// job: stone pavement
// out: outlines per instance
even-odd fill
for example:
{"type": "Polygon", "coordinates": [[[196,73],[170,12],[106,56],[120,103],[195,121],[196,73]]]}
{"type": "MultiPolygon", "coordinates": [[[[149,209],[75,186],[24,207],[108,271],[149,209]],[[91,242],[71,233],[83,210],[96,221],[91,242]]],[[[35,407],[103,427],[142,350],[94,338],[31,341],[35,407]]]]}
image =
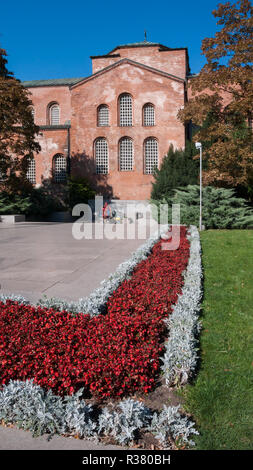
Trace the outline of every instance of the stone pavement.
{"type": "Polygon", "coordinates": [[[43,296],[63,298],[67,300],[76,300],[90,294],[100,283],[106,277],[139,246],[146,240],[83,240],[75,240],[72,235],[72,223],[37,223],[28,222],[11,225],[0,223],[0,293],[10,293],[21,294],[33,303],[43,296]]]}
{"type": "MultiPolygon", "coordinates": [[[[30,301],[35,302],[44,295],[58,297],[68,300],[76,300],[81,297],[86,296],[123,261],[128,258],[133,251],[145,241],[143,240],[75,240],[72,236],[72,223],[39,223],[27,222],[12,225],[0,224],[0,293],[8,293],[21,294],[30,301]]],[[[90,441],[80,440],[55,436],[49,442],[45,437],[33,438],[31,433],[16,429],[0,426],[0,449],[12,450],[31,449],[52,449],[59,450],[70,449],[91,450],[120,449],[116,446],[107,446],[90,441]]]]}
{"type": "Polygon", "coordinates": [[[0,450],[81,450],[85,451],[94,450],[120,450],[124,448],[122,447],[111,445],[104,445],[93,440],[85,440],[58,436],[54,436],[48,441],[46,436],[42,436],[33,438],[31,433],[15,428],[6,427],[0,426],[0,450]]]}

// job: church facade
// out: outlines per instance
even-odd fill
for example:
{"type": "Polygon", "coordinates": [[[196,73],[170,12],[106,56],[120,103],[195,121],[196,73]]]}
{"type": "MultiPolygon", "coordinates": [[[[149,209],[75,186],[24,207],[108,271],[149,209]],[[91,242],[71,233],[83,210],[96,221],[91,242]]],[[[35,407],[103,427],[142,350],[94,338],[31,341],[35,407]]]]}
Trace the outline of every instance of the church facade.
{"type": "Polygon", "coordinates": [[[188,53],[186,48],[171,49],[160,44],[145,41],[138,43],[118,46],[107,54],[100,56],[92,56],[92,76],[66,79],[26,81],[22,83],[31,93],[35,123],[40,126],[39,141],[42,151],[31,161],[28,177],[33,184],[39,185],[50,178],[56,184],[64,184],[68,175],[87,178],[95,190],[105,196],[122,200],[144,200],[150,197],[154,167],[159,167],[171,144],[176,148],[183,148],[185,144],[185,128],[177,118],[177,113],[184,105],[187,98],[186,86],[189,69],[188,53]]]}

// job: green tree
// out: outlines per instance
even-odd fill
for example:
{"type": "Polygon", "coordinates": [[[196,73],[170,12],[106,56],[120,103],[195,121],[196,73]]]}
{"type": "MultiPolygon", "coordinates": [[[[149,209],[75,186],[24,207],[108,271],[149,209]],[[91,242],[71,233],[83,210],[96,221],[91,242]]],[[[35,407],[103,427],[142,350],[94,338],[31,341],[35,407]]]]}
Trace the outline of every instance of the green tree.
{"type": "Polygon", "coordinates": [[[32,157],[34,152],[40,152],[40,147],[36,139],[36,135],[39,131],[39,127],[34,124],[32,112],[32,102],[29,97],[29,93],[7,68],[6,50],[0,49],[0,163],[1,189],[17,192],[22,191],[22,188],[27,185],[26,176],[30,158],[32,157]]]}
{"type": "Polygon", "coordinates": [[[68,179],[68,200],[69,208],[72,210],[75,205],[77,204],[84,203],[88,203],[89,199],[94,199],[96,193],[95,191],[91,189],[89,182],[85,179],[83,178],[79,178],[73,177],[68,179]]]}
{"type": "Polygon", "coordinates": [[[174,150],[172,144],[170,147],[168,153],[163,160],[160,169],[156,169],[154,175],[155,180],[153,184],[151,196],[152,200],[159,200],[172,195],[173,190],[178,187],[183,187],[192,184],[196,184],[198,180],[199,168],[198,170],[199,165],[198,161],[194,160],[193,158],[196,153],[195,145],[188,141],[187,140],[185,150],[174,150]]]}
{"type": "MultiPolygon", "coordinates": [[[[203,189],[202,214],[202,219],[203,223],[207,229],[224,229],[253,228],[253,209],[248,205],[246,200],[237,196],[234,189],[218,188],[211,186],[205,186],[203,189]]],[[[156,201],[157,211],[153,212],[155,218],[158,214],[158,220],[162,215],[162,223],[166,223],[165,218],[170,224],[172,221],[172,204],[180,204],[180,224],[190,225],[192,224],[198,226],[199,222],[199,185],[189,185],[183,188],[178,188],[174,190],[172,196],[164,198],[162,201],[156,201]],[[159,206],[159,202],[165,204],[164,208],[159,206]],[[169,209],[167,214],[166,204],[169,209]]]]}

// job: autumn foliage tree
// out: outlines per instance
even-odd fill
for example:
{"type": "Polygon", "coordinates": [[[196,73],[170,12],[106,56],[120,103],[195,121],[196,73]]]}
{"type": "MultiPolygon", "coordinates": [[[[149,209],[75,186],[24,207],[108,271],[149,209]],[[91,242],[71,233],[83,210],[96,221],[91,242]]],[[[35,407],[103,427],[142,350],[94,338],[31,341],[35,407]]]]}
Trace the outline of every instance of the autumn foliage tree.
{"type": "Polygon", "coordinates": [[[39,128],[34,124],[32,112],[32,103],[29,97],[28,91],[22,86],[21,82],[14,77],[12,72],[8,72],[7,66],[6,51],[0,48],[0,164],[1,190],[6,190],[10,192],[19,192],[27,184],[26,175],[30,159],[34,153],[39,151],[40,147],[36,139],[39,128]]]}
{"type": "Polygon", "coordinates": [[[214,38],[207,38],[202,41],[202,53],[206,58],[206,63],[200,72],[189,81],[192,97],[179,113],[179,118],[183,123],[192,122],[199,128],[194,137],[194,141],[208,142],[204,155],[208,161],[207,169],[204,173],[204,183],[222,186],[244,187],[253,197],[253,157],[252,134],[253,73],[253,21],[252,14],[253,8],[249,0],[241,0],[234,4],[229,3],[219,4],[213,15],[218,19],[217,24],[221,27],[214,38]],[[208,121],[208,125],[204,124],[208,121]]]}

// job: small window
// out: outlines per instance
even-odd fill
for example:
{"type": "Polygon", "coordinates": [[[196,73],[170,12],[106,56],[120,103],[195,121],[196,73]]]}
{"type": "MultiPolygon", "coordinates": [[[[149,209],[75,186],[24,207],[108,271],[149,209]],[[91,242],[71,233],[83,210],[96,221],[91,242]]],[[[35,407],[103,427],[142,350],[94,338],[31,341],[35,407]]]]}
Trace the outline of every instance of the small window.
{"type": "Polygon", "coordinates": [[[146,139],[144,143],[144,170],[145,174],[153,174],[154,170],[154,169],[158,167],[158,143],[156,139],[151,137],[151,138],[146,139]]]}
{"type": "Polygon", "coordinates": [[[133,169],[133,143],[131,139],[127,137],[125,137],[120,140],[119,147],[119,170],[122,171],[132,171],[133,169]]]}
{"type": "Polygon", "coordinates": [[[28,166],[28,168],[27,172],[26,177],[29,182],[33,184],[36,184],[36,167],[35,160],[34,158],[30,158],[28,166]]]}
{"type": "Polygon", "coordinates": [[[109,170],[108,157],[108,147],[107,142],[105,138],[98,138],[95,142],[95,153],[96,169],[96,173],[99,174],[108,174],[109,170]]]}
{"type": "Polygon", "coordinates": [[[67,160],[65,156],[60,154],[58,154],[54,156],[53,161],[53,178],[56,183],[62,183],[66,182],[67,174],[67,160]]]}
{"type": "Polygon", "coordinates": [[[143,125],[146,126],[154,126],[155,124],[155,116],[154,105],[150,103],[148,103],[144,105],[143,110],[143,125]]]}
{"type": "Polygon", "coordinates": [[[31,108],[31,112],[33,120],[34,122],[35,119],[35,111],[33,107],[31,108]]]}
{"type": "Polygon", "coordinates": [[[58,104],[52,104],[49,108],[49,124],[53,126],[55,125],[59,125],[60,123],[60,108],[58,104]]]}
{"type": "Polygon", "coordinates": [[[132,98],[129,94],[125,93],[120,96],[119,101],[119,125],[122,126],[132,126],[132,98]]]}
{"type": "Polygon", "coordinates": [[[109,126],[109,110],[107,105],[101,105],[98,107],[97,120],[97,125],[100,127],[105,126],[109,126]]]}

